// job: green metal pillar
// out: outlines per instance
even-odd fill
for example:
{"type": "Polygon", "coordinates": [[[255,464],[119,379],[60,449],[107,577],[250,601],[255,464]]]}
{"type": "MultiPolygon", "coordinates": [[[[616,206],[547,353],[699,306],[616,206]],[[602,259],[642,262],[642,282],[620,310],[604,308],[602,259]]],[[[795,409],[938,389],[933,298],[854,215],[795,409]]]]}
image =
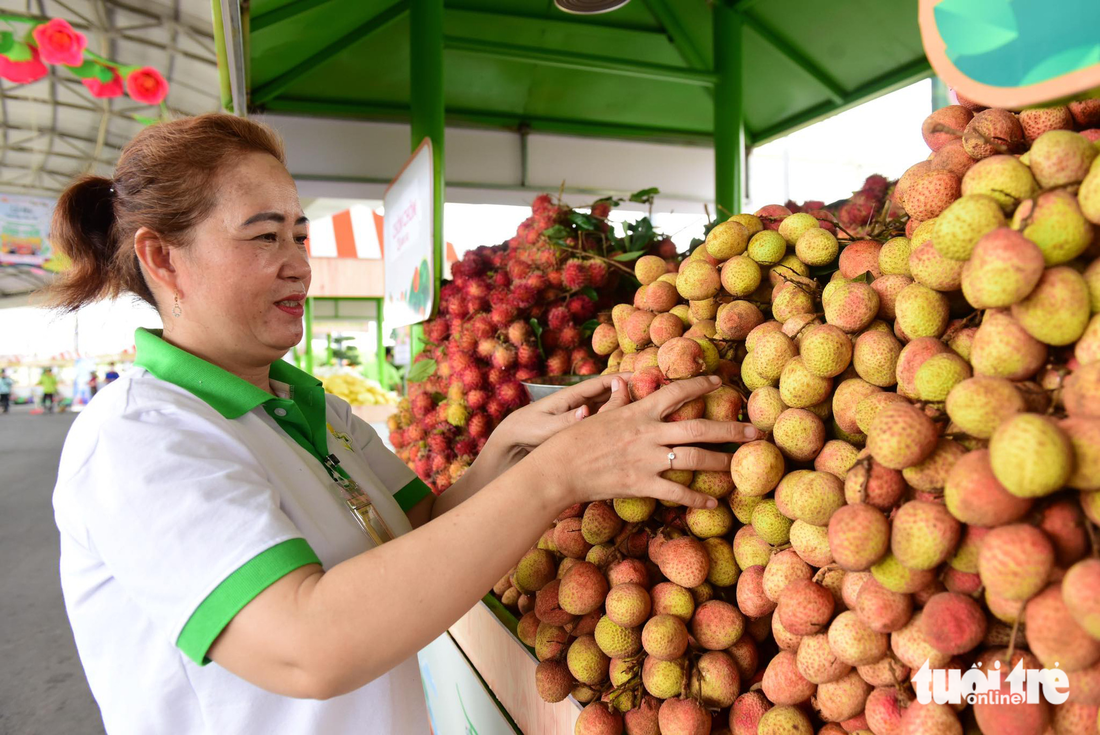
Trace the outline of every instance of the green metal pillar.
{"type": "MultiPolygon", "coordinates": [[[[425,138],[430,138],[433,152],[434,190],[434,257],[433,261],[434,281],[434,301],[438,307],[439,292],[443,271],[445,245],[443,237],[445,108],[444,89],[444,0],[411,0],[409,8],[410,32],[410,108],[411,150],[415,150],[425,138]]],[[[423,345],[423,331],[419,324],[412,329],[412,354],[420,353],[423,345]]]]}
{"type": "Polygon", "coordinates": [[[717,217],[721,220],[740,212],[742,204],[745,151],[745,132],[743,116],[743,74],[742,41],[743,17],[727,0],[719,0],[713,4],[715,67],[718,78],[715,88],[714,111],[714,138],[717,217]]]}
{"type": "Polygon", "coordinates": [[[312,374],[313,370],[313,347],[312,343],[313,339],[313,299],[308,297],[305,300],[304,313],[305,348],[304,353],[304,371],[308,373],[312,374]]]}
{"type": "Polygon", "coordinates": [[[377,374],[381,383],[381,379],[385,362],[385,354],[383,329],[384,325],[383,314],[383,299],[379,298],[375,300],[376,308],[376,330],[377,334],[376,355],[377,374]]]}
{"type": "Polygon", "coordinates": [[[325,365],[332,365],[334,357],[332,335],[329,331],[326,335],[326,352],[325,365]]]}

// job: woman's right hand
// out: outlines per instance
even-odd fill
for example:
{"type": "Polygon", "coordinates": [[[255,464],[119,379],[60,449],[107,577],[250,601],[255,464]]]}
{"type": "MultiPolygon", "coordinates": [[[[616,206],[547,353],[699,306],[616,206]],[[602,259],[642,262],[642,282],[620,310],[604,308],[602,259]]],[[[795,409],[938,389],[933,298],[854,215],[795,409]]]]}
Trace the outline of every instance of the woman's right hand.
{"type": "Polygon", "coordinates": [[[540,472],[561,494],[561,507],[582,502],[633,496],[655,498],[698,508],[717,507],[715,499],[662,477],[661,473],[669,469],[668,452],[676,454],[671,466],[678,470],[729,471],[731,454],[689,445],[738,443],[759,439],[761,435],[751,424],[701,419],[667,422],[662,419],[689,401],[707,394],[721,385],[720,378],[709,376],[675,381],[637,402],[630,402],[626,381],[619,377],[613,381],[611,398],[599,412],[560,432],[537,449],[525,461],[539,462],[540,472]]]}

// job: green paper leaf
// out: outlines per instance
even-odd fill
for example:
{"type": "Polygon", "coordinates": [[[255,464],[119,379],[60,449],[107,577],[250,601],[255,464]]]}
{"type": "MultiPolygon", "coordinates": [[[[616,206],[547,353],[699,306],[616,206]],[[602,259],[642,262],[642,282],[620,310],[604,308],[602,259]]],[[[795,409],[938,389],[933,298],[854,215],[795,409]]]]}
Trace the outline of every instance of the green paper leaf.
{"type": "Polygon", "coordinates": [[[79,66],[65,66],[74,76],[82,79],[93,78],[99,78],[97,70],[103,67],[92,60],[86,60],[79,66]]]}
{"type": "Polygon", "coordinates": [[[413,363],[408,370],[407,381],[411,383],[418,383],[422,382],[434,374],[437,367],[436,361],[428,359],[413,363]]]}
{"type": "Polygon", "coordinates": [[[600,323],[598,319],[590,319],[581,325],[581,330],[582,336],[586,338],[591,336],[600,323]]]}
{"type": "Polygon", "coordinates": [[[651,203],[656,195],[660,193],[659,189],[655,187],[644,189],[630,195],[629,201],[639,203],[651,203]]]}
{"type": "Polygon", "coordinates": [[[114,70],[100,64],[96,64],[95,77],[101,82],[105,84],[110,83],[114,78],[114,70]]]}
{"type": "Polygon", "coordinates": [[[7,54],[8,52],[13,46],[15,42],[14,35],[9,31],[0,31],[0,54],[7,54]]]}
{"type": "Polygon", "coordinates": [[[22,62],[31,60],[33,58],[30,46],[22,41],[13,41],[9,49],[5,52],[5,56],[12,62],[22,62]]]}
{"type": "Polygon", "coordinates": [[[612,259],[619,262],[627,262],[632,261],[640,257],[644,254],[644,250],[635,250],[630,252],[624,253],[613,257],[612,259]]]}

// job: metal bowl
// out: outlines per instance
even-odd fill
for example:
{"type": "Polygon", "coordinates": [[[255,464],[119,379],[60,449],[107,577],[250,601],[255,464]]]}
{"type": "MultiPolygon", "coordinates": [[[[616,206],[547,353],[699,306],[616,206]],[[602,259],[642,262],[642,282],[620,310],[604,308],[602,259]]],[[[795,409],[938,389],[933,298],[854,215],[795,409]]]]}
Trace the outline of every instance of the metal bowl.
{"type": "Polygon", "coordinates": [[[576,375],[544,376],[521,382],[528,394],[529,398],[533,402],[550,395],[565,388],[598,376],[598,375],[576,375]]]}

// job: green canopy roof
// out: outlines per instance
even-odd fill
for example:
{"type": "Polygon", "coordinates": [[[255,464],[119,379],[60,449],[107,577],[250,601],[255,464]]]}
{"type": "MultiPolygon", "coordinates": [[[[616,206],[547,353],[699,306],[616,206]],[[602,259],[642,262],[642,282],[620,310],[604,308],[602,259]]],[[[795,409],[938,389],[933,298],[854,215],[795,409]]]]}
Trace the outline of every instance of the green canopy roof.
{"type": "MultiPolygon", "coordinates": [[[[707,142],[715,135],[715,37],[711,2],[727,4],[742,18],[742,110],[749,144],[760,144],[870,98],[930,75],[917,24],[917,0],[635,0],[617,11],[582,17],[557,10],[551,0],[444,0],[445,99],[447,123],[601,136],[707,142]]],[[[245,25],[250,104],[254,110],[387,120],[408,120],[410,103],[410,28],[407,0],[252,0],[245,25]]]]}

